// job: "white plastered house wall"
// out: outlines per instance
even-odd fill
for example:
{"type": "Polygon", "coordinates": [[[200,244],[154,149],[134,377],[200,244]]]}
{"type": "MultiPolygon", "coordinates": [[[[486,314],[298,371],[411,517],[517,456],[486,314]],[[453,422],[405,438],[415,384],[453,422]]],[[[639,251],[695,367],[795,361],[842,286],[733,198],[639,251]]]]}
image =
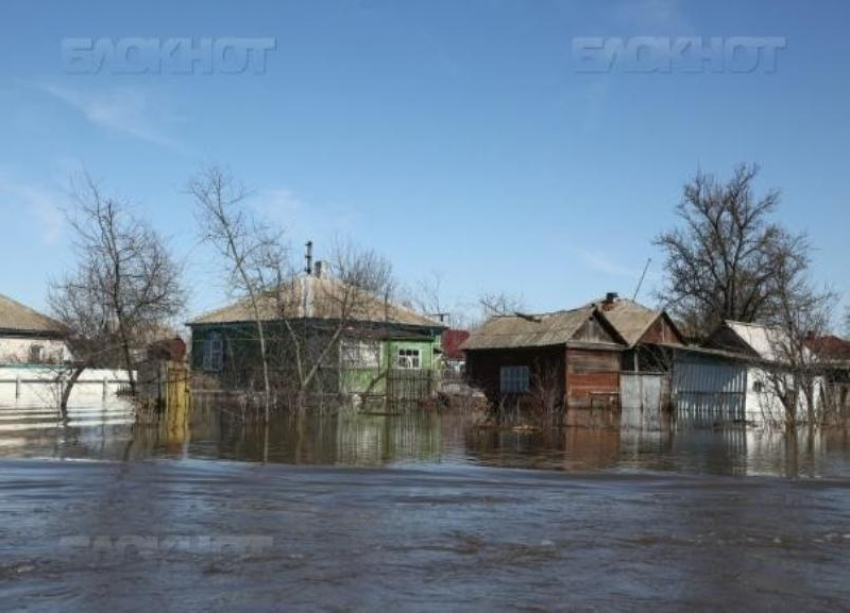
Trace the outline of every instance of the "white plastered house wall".
{"type": "MultiPolygon", "coordinates": [[[[747,390],[745,402],[745,411],[747,421],[765,425],[779,425],[785,422],[785,407],[770,382],[771,373],[764,366],[752,364],[747,367],[747,390]]],[[[749,346],[761,361],[781,365],[781,360],[777,348],[781,346],[783,331],[761,325],[727,321],[726,325],[744,342],[749,346]]],[[[815,377],[815,410],[821,410],[826,390],[826,380],[822,377],[815,377]]],[[[808,398],[800,391],[797,402],[797,415],[802,416],[808,412],[808,398]]]]}
{"type": "Polygon", "coordinates": [[[37,363],[60,364],[72,359],[72,355],[65,341],[60,339],[29,337],[7,337],[0,337],[0,364],[18,364],[37,363]]]}
{"type": "Polygon", "coordinates": [[[0,294],[0,364],[60,364],[73,358],[65,340],[68,332],[61,323],[19,302],[0,294]]]}

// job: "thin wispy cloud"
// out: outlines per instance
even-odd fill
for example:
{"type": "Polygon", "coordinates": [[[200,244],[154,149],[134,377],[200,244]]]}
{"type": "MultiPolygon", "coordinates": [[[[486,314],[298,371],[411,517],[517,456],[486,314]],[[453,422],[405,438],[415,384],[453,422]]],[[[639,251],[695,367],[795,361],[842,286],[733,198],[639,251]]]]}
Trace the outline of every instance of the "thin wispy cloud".
{"type": "Polygon", "coordinates": [[[166,133],[165,125],[174,121],[160,98],[154,97],[151,93],[139,88],[118,88],[106,90],[95,90],[75,88],[53,83],[40,83],[38,88],[83,115],[89,123],[102,129],[132,137],[139,140],[185,153],[186,146],[166,133]]]}
{"type": "Polygon", "coordinates": [[[283,187],[260,190],[256,195],[254,206],[263,216],[281,225],[284,230],[305,239],[325,239],[330,240],[335,237],[353,234],[361,216],[357,212],[345,207],[322,205],[306,201],[291,189],[283,187]]]}
{"type": "Polygon", "coordinates": [[[625,266],[606,255],[593,251],[581,248],[574,248],[574,252],[583,263],[591,270],[611,276],[635,279],[640,277],[641,271],[625,266]]]}
{"type": "Polygon", "coordinates": [[[0,199],[8,215],[19,215],[22,210],[31,217],[39,231],[40,238],[46,245],[56,245],[61,235],[64,222],[64,216],[60,205],[61,195],[53,190],[15,180],[6,174],[0,173],[0,199]]]}

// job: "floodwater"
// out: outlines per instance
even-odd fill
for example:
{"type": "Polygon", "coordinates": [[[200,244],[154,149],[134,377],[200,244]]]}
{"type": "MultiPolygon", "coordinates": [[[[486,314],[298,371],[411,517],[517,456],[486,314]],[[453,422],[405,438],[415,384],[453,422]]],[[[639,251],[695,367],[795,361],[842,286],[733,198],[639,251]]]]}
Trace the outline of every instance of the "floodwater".
{"type": "Polygon", "coordinates": [[[782,434],[742,429],[653,431],[576,429],[528,431],[483,429],[461,415],[337,416],[297,420],[279,419],[268,429],[241,426],[233,414],[215,407],[198,408],[186,419],[135,427],[127,406],[115,401],[103,406],[76,407],[65,425],[50,411],[25,407],[0,408],[0,611],[717,611],[850,611],[850,436],[843,432],[782,434]]]}

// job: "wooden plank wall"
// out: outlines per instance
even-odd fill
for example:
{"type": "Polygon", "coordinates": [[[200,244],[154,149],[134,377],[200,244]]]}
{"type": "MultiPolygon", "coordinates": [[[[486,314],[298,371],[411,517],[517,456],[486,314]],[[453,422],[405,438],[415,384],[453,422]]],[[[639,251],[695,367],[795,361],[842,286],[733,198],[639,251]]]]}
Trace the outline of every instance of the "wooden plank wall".
{"type": "Polygon", "coordinates": [[[619,390],[620,353],[615,351],[578,349],[568,348],[566,356],[567,405],[569,409],[584,409],[610,407],[612,397],[616,400],[619,390]]]}

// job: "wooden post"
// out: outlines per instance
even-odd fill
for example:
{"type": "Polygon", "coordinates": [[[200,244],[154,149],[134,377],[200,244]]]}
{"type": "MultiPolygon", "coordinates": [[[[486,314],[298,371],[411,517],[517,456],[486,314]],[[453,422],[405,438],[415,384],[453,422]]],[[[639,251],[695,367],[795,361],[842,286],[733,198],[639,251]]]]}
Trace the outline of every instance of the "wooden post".
{"type": "Polygon", "coordinates": [[[15,386],[15,398],[18,399],[20,398],[21,388],[21,382],[20,375],[16,375],[15,386]]]}
{"type": "Polygon", "coordinates": [[[106,400],[108,396],[108,382],[107,377],[104,377],[102,381],[102,400],[106,400]]]}

